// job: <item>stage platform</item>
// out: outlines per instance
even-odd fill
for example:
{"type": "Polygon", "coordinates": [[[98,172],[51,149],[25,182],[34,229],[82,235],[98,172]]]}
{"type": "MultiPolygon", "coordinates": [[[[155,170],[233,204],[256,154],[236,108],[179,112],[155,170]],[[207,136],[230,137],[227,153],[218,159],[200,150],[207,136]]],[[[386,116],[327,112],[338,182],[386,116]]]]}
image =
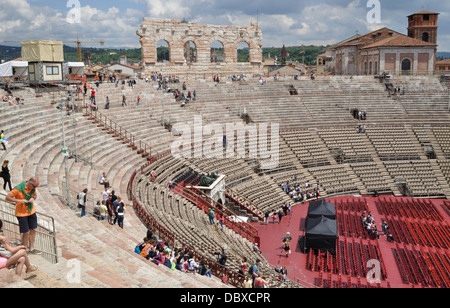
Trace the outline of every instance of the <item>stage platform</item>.
{"type": "Polygon", "coordinates": [[[274,266],[286,266],[289,280],[299,279],[319,287],[343,288],[366,287],[399,288],[428,287],[426,288],[450,287],[450,202],[446,200],[404,198],[385,196],[374,198],[347,196],[325,199],[336,205],[336,216],[339,239],[336,255],[310,252],[305,254],[298,243],[305,233],[305,224],[309,202],[292,208],[291,214],[283,217],[280,223],[271,219],[268,225],[261,223],[252,223],[260,231],[262,255],[274,266]],[[371,212],[380,233],[379,239],[370,238],[361,221],[361,215],[364,210],[371,212]],[[367,273],[372,272],[367,266],[367,262],[374,259],[380,262],[380,283],[368,283],[367,273]],[[286,258],[281,239],[288,231],[292,235],[291,254],[286,258]],[[395,242],[388,242],[382,231],[381,225],[383,219],[387,220],[395,242]]]}

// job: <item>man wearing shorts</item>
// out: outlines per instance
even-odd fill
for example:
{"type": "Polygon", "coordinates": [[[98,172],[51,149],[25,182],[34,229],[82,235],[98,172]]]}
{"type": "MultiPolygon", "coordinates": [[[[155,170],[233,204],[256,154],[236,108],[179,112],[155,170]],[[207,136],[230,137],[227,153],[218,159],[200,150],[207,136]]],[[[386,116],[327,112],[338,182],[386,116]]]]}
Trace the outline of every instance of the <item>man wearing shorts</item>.
{"type": "Polygon", "coordinates": [[[12,202],[16,204],[15,216],[17,217],[19,225],[20,232],[22,235],[22,242],[25,247],[28,247],[30,253],[39,254],[39,252],[34,248],[37,225],[37,217],[34,202],[37,198],[36,189],[39,185],[39,181],[37,177],[32,177],[27,181],[23,182],[15,187],[6,197],[6,201],[12,202]]]}

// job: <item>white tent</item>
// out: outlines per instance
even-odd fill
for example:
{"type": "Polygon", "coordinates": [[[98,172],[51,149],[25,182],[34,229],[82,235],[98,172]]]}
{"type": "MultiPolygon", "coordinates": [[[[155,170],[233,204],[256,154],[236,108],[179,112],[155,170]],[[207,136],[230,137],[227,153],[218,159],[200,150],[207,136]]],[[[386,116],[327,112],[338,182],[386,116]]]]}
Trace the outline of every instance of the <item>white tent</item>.
{"type": "Polygon", "coordinates": [[[0,78],[3,77],[24,77],[28,75],[28,62],[26,61],[10,61],[0,65],[0,78]]]}
{"type": "Polygon", "coordinates": [[[64,76],[75,75],[83,75],[85,66],[84,62],[67,62],[63,64],[63,70],[64,76]]]}

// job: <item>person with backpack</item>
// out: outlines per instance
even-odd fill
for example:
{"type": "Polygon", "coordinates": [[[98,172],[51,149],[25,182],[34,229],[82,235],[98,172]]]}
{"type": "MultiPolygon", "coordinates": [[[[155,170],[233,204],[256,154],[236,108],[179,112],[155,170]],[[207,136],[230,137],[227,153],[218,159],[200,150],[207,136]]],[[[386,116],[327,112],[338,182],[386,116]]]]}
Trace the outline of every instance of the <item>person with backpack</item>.
{"type": "Polygon", "coordinates": [[[258,276],[260,272],[260,267],[261,263],[260,259],[256,259],[255,265],[254,263],[249,269],[248,274],[250,274],[252,278],[252,284],[254,288],[254,284],[255,280],[258,276]]]}

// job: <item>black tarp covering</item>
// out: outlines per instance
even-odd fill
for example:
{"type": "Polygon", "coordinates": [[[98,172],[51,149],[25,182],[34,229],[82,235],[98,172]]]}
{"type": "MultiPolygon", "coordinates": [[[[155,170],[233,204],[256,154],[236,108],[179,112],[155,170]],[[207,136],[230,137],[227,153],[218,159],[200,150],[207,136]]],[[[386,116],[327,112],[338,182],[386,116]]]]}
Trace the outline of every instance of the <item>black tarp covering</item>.
{"type": "Polygon", "coordinates": [[[304,241],[305,249],[313,249],[325,251],[328,251],[334,254],[336,250],[336,242],[338,238],[337,231],[337,224],[336,220],[322,216],[314,218],[307,217],[306,222],[306,230],[305,237],[304,241]]]}
{"type": "Polygon", "coordinates": [[[311,202],[309,204],[307,217],[313,218],[317,218],[323,216],[330,219],[336,219],[336,217],[335,204],[327,202],[325,199],[320,199],[322,200],[311,202]]]}

